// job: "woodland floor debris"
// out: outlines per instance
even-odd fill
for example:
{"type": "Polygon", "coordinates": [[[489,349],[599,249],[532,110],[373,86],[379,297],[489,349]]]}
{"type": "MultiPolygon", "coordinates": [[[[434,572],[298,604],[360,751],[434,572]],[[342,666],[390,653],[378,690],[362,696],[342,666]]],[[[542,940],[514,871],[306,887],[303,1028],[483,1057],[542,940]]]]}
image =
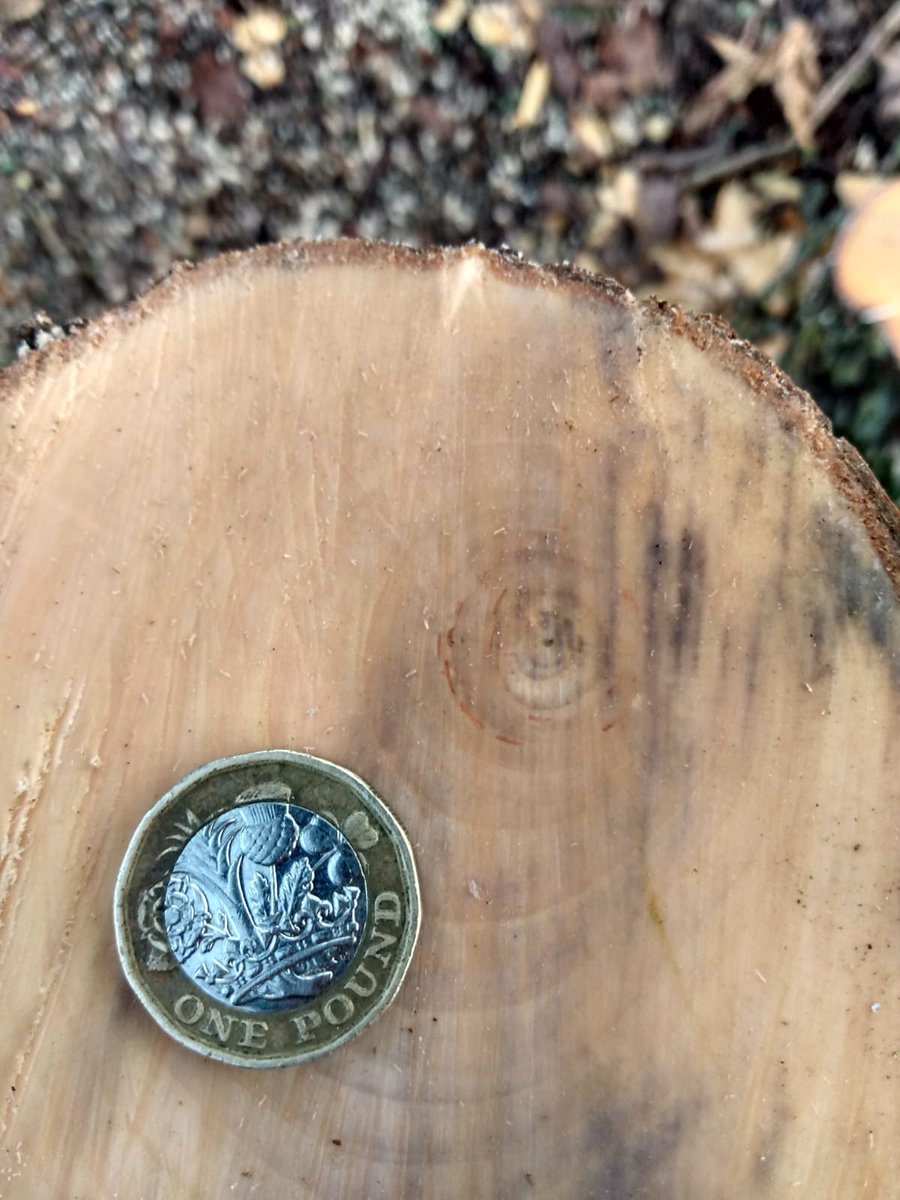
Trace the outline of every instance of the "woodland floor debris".
{"type": "MultiPolygon", "coordinates": [[[[771,351],[785,350],[797,337],[805,299],[815,289],[867,347],[868,334],[835,299],[829,282],[831,246],[849,205],[844,182],[861,175],[880,183],[900,172],[900,5],[883,0],[799,0],[787,14],[766,0],[724,6],[711,0],[626,0],[622,4],[552,6],[546,1],[298,0],[260,5],[173,0],[162,8],[129,0],[75,0],[64,6],[5,1],[0,15],[0,364],[14,356],[21,324],[43,309],[51,325],[93,315],[138,293],[179,259],[201,259],[225,249],[284,239],[354,235],[424,245],[477,239],[543,261],[565,260],[614,275],[636,291],[723,313],[771,351]]],[[[900,401],[884,408],[877,445],[864,445],[885,483],[900,492],[900,401]]],[[[872,392],[853,393],[845,381],[815,393],[843,431],[854,434],[853,414],[872,392]]],[[[875,363],[873,387],[900,390],[887,355],[875,363]]],[[[827,373],[821,361],[803,383],[827,373]]]]}

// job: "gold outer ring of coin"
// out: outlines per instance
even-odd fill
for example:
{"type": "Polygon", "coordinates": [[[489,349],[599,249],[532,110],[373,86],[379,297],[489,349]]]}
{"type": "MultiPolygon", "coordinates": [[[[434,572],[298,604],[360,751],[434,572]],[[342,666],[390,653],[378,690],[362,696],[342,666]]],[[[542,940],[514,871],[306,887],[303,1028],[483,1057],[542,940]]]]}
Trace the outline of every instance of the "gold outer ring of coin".
{"type": "Polygon", "coordinates": [[[332,762],[296,751],[269,749],[211,761],[182,779],[147,812],[132,836],[116,881],[114,901],[115,938],[124,973],[142,1005],[167,1034],[187,1048],[223,1063],[255,1068],[295,1065],[333,1052],[359,1034],[391,1005],[403,981],[417,940],[421,916],[419,886],[410,842],[389,808],[358,775],[332,762]],[[321,996],[275,1012],[231,1006],[211,995],[182,969],[173,952],[170,965],[154,971],[148,967],[147,954],[157,968],[170,949],[167,926],[159,917],[151,929],[147,913],[150,906],[142,901],[156,886],[161,897],[183,849],[203,827],[239,807],[232,799],[260,786],[273,785],[286,775],[326,794],[330,807],[318,807],[300,791],[290,803],[324,818],[333,827],[346,826],[343,835],[364,864],[377,852],[376,868],[364,871],[368,896],[366,920],[350,962],[321,996]],[[358,988],[365,1004],[347,994],[360,971],[370,980],[381,967],[384,971],[373,992],[358,988]],[[229,802],[220,794],[227,775],[241,776],[229,802]],[[278,1045],[269,1053],[268,1040],[273,1029],[279,1030],[278,1045]],[[380,873],[394,886],[380,893],[377,886],[380,873]],[[354,836],[368,847],[364,853],[353,842],[354,836]],[[143,942],[143,959],[136,941],[143,942]]]}

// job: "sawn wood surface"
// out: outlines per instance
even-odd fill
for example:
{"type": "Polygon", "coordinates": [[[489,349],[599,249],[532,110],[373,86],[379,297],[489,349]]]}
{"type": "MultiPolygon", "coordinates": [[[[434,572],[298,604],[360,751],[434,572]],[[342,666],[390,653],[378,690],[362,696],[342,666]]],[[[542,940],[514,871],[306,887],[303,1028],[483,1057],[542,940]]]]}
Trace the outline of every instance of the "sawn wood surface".
{"type": "Polygon", "coordinates": [[[0,717],[2,768],[0,1196],[25,1198],[509,1200],[897,1200],[900,1175],[900,628],[897,516],[852,449],[835,442],[813,404],[721,324],[634,301],[615,285],[470,249],[429,253],[340,243],[267,249],[178,273],[137,303],[10,369],[0,383],[0,717]],[[254,1072],[208,1062],[169,1040],[136,1002],[116,960],[111,909],[115,874],[142,814],[177,780],[210,759],[271,746],[307,750],[356,770],[390,803],[413,843],[422,887],[423,927],[409,974],[391,1009],[342,1051],[301,1068],[254,1072]]]}

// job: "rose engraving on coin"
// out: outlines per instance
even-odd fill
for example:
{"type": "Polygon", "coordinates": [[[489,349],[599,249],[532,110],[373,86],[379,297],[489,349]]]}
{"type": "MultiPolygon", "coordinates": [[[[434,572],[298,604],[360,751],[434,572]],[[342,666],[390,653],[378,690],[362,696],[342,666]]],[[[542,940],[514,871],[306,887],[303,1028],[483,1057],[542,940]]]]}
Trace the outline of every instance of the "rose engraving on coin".
{"type": "Polygon", "coordinates": [[[396,993],[412,953],[419,922],[418,888],[409,844],[390,812],[360,779],[337,765],[294,752],[266,751],[211,763],[178,784],[147,815],[132,840],[117,883],[115,910],[117,942],[124,969],[140,1000],[164,1029],[190,1048],[227,1062],[253,1066],[280,1065],[311,1059],[346,1042],[384,1009],[396,993]]]}

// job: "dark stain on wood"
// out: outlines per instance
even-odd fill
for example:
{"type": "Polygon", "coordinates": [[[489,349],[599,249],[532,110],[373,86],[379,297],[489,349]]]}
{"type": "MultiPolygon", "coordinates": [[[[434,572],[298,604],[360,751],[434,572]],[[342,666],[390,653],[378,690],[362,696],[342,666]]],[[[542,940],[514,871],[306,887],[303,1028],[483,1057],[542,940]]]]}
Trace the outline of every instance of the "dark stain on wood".
{"type": "Polygon", "coordinates": [[[692,665],[696,666],[699,658],[703,616],[703,602],[706,583],[706,558],[704,548],[698,533],[686,527],[682,533],[678,553],[677,576],[677,604],[670,622],[670,642],[675,658],[676,666],[680,669],[685,651],[690,654],[692,665]]]}
{"type": "Polygon", "coordinates": [[[764,652],[763,619],[764,610],[761,605],[754,615],[750,629],[748,643],[746,649],[746,697],[749,704],[756,695],[759,677],[759,665],[764,652]]]}
{"type": "Polygon", "coordinates": [[[668,563],[669,549],[664,532],[662,505],[654,503],[650,506],[647,516],[647,540],[645,550],[645,572],[646,592],[645,621],[646,639],[648,656],[654,655],[658,649],[658,631],[657,608],[662,577],[668,563]]]}
{"type": "Polygon", "coordinates": [[[657,1200],[672,1193],[676,1178],[673,1173],[673,1159],[683,1139],[688,1122],[687,1112],[679,1109],[654,1117],[653,1111],[630,1114],[622,1107],[611,1108],[596,1114],[586,1125],[584,1197],[594,1200],[657,1200]]]}
{"type": "Polygon", "coordinates": [[[830,675],[833,669],[831,661],[826,652],[827,622],[826,616],[821,606],[815,605],[808,617],[809,631],[808,638],[812,655],[813,666],[810,675],[810,683],[819,682],[824,676],[830,675]]]}
{"type": "Polygon", "coordinates": [[[895,685],[900,687],[900,623],[891,582],[879,560],[854,530],[825,515],[818,520],[816,540],[822,563],[821,569],[829,581],[833,605],[829,623],[820,616],[816,629],[816,646],[820,653],[826,652],[828,637],[828,624],[833,623],[839,630],[850,623],[861,626],[872,643],[886,659],[895,685]]]}
{"type": "Polygon", "coordinates": [[[607,519],[604,526],[604,554],[606,579],[611,581],[606,593],[605,619],[602,636],[600,654],[601,678],[612,678],[616,670],[616,640],[618,632],[619,611],[619,593],[615,584],[619,576],[619,529],[616,510],[621,495],[619,469],[614,457],[614,452],[610,451],[606,456],[605,496],[609,498],[607,509],[607,519]]]}

